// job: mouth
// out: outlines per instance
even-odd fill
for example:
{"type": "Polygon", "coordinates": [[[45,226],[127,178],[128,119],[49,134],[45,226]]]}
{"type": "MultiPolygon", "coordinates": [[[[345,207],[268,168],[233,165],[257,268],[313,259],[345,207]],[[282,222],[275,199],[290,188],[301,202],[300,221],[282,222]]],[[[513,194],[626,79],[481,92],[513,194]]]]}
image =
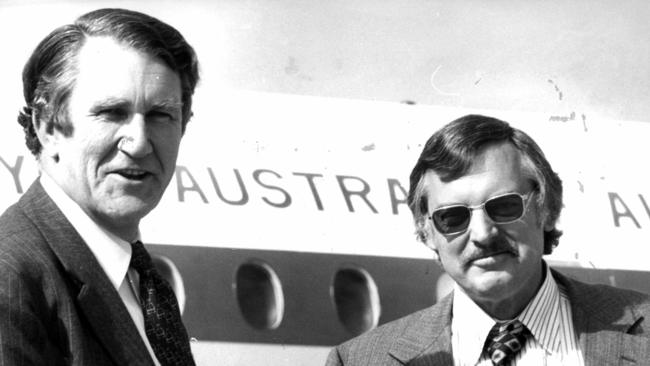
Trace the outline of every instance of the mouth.
{"type": "Polygon", "coordinates": [[[495,256],[507,254],[511,254],[510,252],[506,250],[501,250],[503,251],[498,251],[487,253],[482,254],[474,258],[473,260],[477,260],[485,258],[493,257],[495,256]]]}
{"type": "Polygon", "coordinates": [[[479,255],[472,257],[469,263],[480,266],[487,265],[492,265],[501,261],[509,257],[513,257],[516,255],[512,251],[508,250],[501,250],[499,251],[495,251],[487,253],[483,253],[479,255]]]}
{"type": "Polygon", "coordinates": [[[153,174],[145,170],[141,169],[131,168],[133,169],[120,169],[113,172],[114,173],[119,175],[128,180],[141,181],[152,175],[153,174]]]}

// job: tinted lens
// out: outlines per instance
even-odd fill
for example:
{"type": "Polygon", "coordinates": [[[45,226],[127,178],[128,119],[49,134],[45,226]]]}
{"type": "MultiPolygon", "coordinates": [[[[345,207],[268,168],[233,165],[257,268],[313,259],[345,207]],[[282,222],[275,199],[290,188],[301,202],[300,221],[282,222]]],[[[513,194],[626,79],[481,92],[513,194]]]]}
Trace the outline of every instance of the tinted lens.
{"type": "Polygon", "coordinates": [[[435,227],[440,233],[445,234],[462,231],[466,229],[470,220],[470,212],[469,208],[462,206],[454,206],[451,207],[440,209],[433,212],[432,217],[435,227]]]}
{"type": "Polygon", "coordinates": [[[524,203],[522,197],[516,194],[511,194],[494,198],[485,202],[485,210],[491,219],[496,223],[504,223],[514,221],[518,219],[523,215],[524,209],[524,203]]]}

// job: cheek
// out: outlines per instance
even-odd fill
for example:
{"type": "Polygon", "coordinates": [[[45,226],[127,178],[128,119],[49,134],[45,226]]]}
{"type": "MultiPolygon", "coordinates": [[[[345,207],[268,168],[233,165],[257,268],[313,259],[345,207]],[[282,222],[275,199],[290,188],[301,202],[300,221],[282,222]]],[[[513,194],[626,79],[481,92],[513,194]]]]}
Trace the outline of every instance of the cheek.
{"type": "Polygon", "coordinates": [[[526,238],[527,242],[531,243],[531,246],[543,251],[544,233],[544,225],[542,222],[542,218],[536,214],[531,214],[529,218],[525,222],[525,227],[521,229],[524,231],[526,238]]]}
{"type": "Polygon", "coordinates": [[[109,139],[98,139],[89,144],[82,152],[83,154],[80,158],[87,170],[99,173],[102,167],[114,159],[118,151],[116,143],[109,139]]]}
{"type": "Polygon", "coordinates": [[[543,232],[539,231],[539,235],[529,237],[527,242],[523,246],[529,256],[537,257],[541,257],[543,255],[544,249],[543,232]]]}
{"type": "Polygon", "coordinates": [[[516,243],[519,254],[523,261],[532,261],[537,260],[542,257],[544,249],[543,231],[539,225],[531,223],[531,226],[527,226],[528,230],[524,229],[517,231],[515,235],[510,236],[511,240],[516,243]]]}
{"type": "Polygon", "coordinates": [[[464,266],[460,256],[456,254],[450,253],[447,251],[442,251],[439,256],[441,265],[445,273],[446,273],[452,278],[456,281],[464,281],[464,279],[468,277],[467,268],[464,266]]]}
{"type": "Polygon", "coordinates": [[[448,241],[446,237],[442,237],[438,234],[434,241],[438,254],[443,265],[447,270],[453,270],[457,271],[462,265],[463,249],[466,246],[460,238],[454,238],[448,241]]]}
{"type": "Polygon", "coordinates": [[[60,164],[65,165],[69,175],[73,175],[77,176],[82,175],[88,175],[93,169],[96,153],[93,149],[89,149],[87,144],[72,143],[74,144],[67,144],[65,150],[61,150],[60,160],[60,164]]]}
{"type": "Polygon", "coordinates": [[[88,160],[98,160],[112,152],[117,150],[117,142],[115,137],[117,129],[116,126],[104,123],[104,124],[93,121],[89,121],[82,127],[76,127],[74,131],[74,137],[76,141],[74,147],[80,155],[89,156],[88,160]]]}
{"type": "Polygon", "coordinates": [[[178,152],[181,139],[182,135],[180,129],[172,128],[162,128],[158,130],[153,132],[151,136],[154,146],[156,150],[161,157],[167,157],[176,156],[178,152]]]}

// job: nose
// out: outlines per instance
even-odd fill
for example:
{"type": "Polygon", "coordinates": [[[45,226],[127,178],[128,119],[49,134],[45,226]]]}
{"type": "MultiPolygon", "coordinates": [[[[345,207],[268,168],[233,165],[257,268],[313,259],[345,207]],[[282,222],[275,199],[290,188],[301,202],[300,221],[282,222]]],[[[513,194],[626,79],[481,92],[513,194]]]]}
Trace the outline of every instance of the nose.
{"type": "Polygon", "coordinates": [[[469,239],[478,246],[486,245],[491,242],[491,240],[497,233],[498,229],[494,223],[483,210],[479,209],[474,210],[468,227],[469,239]]]}
{"type": "Polygon", "coordinates": [[[118,149],[127,155],[133,158],[141,158],[153,152],[153,147],[149,137],[145,120],[141,114],[134,114],[133,118],[128,122],[122,125],[120,130],[121,136],[118,145],[118,149]]]}

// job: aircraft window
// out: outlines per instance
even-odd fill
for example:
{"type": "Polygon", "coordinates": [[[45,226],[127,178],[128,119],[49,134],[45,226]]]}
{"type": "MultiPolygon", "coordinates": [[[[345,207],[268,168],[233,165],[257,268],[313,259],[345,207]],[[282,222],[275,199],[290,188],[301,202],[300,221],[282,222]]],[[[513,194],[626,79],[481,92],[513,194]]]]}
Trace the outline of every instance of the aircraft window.
{"type": "Polygon", "coordinates": [[[368,272],[363,269],[354,267],[349,267],[340,269],[335,274],[330,291],[336,310],[339,319],[345,328],[356,336],[377,326],[379,319],[381,310],[379,294],[376,284],[368,272]]]}
{"type": "Polygon", "coordinates": [[[243,264],[237,269],[235,281],[236,295],[240,310],[246,321],[255,328],[260,329],[276,329],[281,323],[284,313],[284,296],[280,280],[272,268],[267,264],[257,260],[253,260],[243,264]]]}
{"type": "Polygon", "coordinates": [[[151,254],[153,264],[159,273],[171,286],[177,298],[181,314],[183,313],[186,300],[186,295],[183,280],[179,271],[173,262],[167,257],[155,254],[151,254]]]}

